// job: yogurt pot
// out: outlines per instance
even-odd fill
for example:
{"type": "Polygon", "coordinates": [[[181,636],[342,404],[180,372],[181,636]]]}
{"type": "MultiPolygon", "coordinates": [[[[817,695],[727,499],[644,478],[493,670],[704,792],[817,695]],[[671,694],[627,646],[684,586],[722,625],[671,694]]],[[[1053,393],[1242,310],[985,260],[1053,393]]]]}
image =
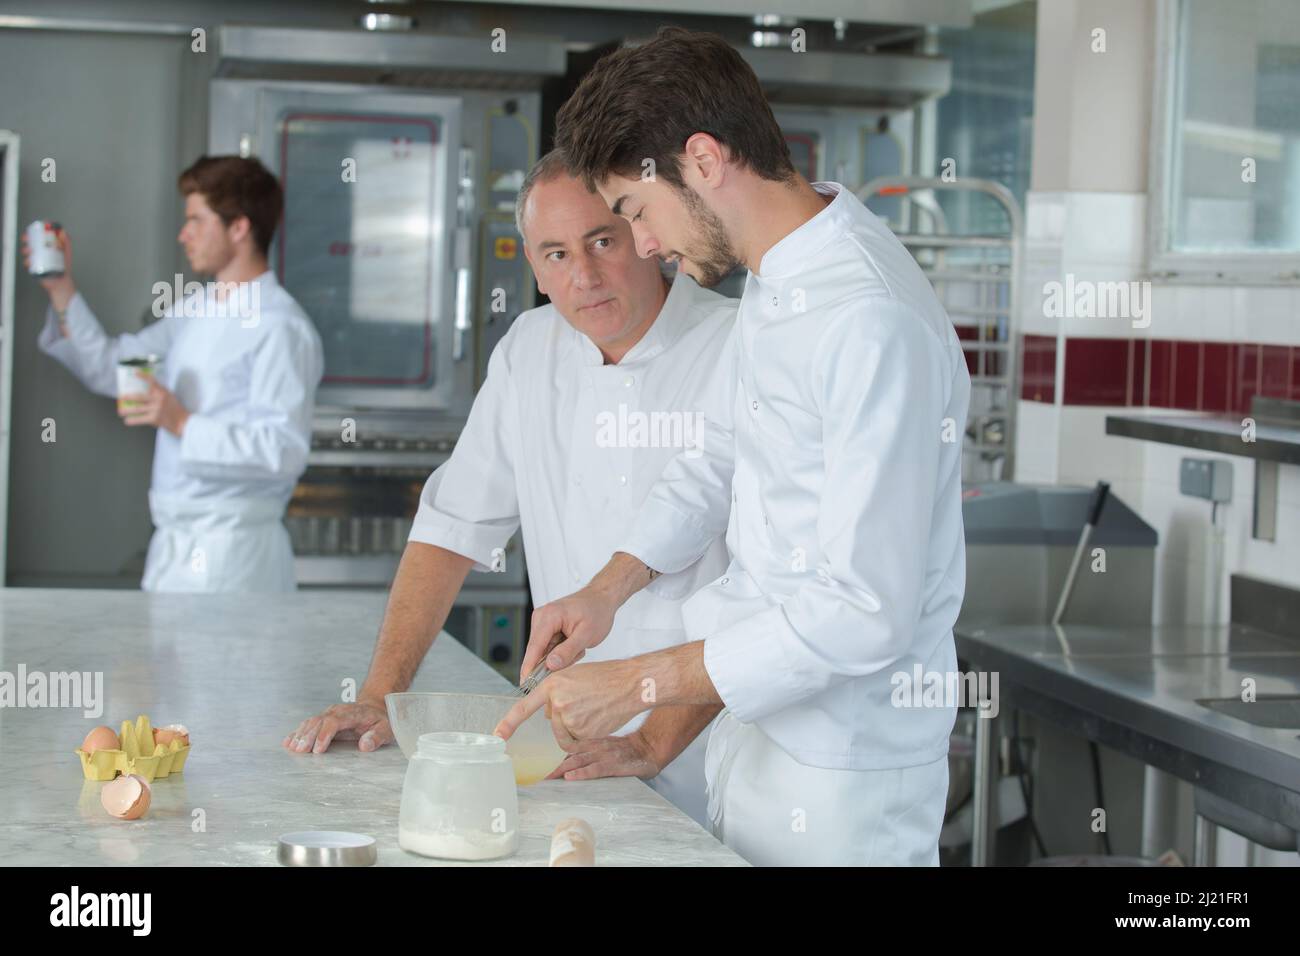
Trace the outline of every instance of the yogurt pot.
{"type": "Polygon", "coordinates": [[[161,363],[161,358],[155,355],[120,360],[117,367],[117,408],[122,411],[139,404],[149,391],[149,381],[141,373],[156,376],[161,363]]]}
{"type": "Polygon", "coordinates": [[[518,803],[513,766],[502,739],[491,734],[438,732],[420,735],[416,752],[409,760],[403,786],[399,816],[399,847],[422,856],[469,861],[497,859],[514,854],[518,845],[518,803]]]}

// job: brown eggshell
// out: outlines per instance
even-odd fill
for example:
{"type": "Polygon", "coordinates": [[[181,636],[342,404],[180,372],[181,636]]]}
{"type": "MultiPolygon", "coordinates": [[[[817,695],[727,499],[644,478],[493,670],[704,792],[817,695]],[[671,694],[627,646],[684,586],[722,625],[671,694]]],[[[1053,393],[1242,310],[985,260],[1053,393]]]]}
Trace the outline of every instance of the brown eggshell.
{"type": "Polygon", "coordinates": [[[166,747],[174,739],[179,740],[182,746],[189,746],[190,742],[187,729],[183,725],[175,724],[153,729],[154,743],[166,747]]]}
{"type": "Polygon", "coordinates": [[[144,778],[135,774],[127,774],[105,783],[101,791],[101,802],[107,812],[114,817],[125,820],[133,820],[139,818],[149,809],[151,802],[151,788],[144,778]]]}

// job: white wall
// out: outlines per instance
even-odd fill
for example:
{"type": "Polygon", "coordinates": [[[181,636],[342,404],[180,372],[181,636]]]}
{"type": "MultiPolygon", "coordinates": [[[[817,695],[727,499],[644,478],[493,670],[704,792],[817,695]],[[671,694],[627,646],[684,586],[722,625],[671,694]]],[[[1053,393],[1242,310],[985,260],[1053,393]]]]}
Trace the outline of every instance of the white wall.
{"type": "MultiPolygon", "coordinates": [[[[202,123],[207,103],[186,101],[183,81],[188,61],[188,37],[0,29],[0,124],[22,137],[18,203],[19,228],[38,218],[62,222],[73,242],[73,274],[78,288],[110,334],[140,330],[154,298],[153,285],[185,270],[176,240],[182,208],[175,177],[203,151],[202,123]]],[[[110,399],[90,394],[62,367],[36,348],[49,296],[18,266],[15,285],[14,374],[7,573],[10,584],[137,587],[151,530],[147,502],[155,430],[124,428],[110,399]],[[45,420],[54,420],[55,442],[43,441],[45,420]]]]}

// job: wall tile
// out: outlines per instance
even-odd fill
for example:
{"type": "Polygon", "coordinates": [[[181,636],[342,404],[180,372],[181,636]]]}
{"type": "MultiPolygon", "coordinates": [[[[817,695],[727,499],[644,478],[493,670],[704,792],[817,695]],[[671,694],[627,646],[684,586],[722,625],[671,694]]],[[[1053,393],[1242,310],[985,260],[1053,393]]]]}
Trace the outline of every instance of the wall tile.
{"type": "Polygon", "coordinates": [[[1203,345],[1199,342],[1178,341],[1174,343],[1174,350],[1172,370],[1173,386],[1173,404],[1179,408],[1200,409],[1200,380],[1203,345]]]}
{"type": "Polygon", "coordinates": [[[1297,310],[1297,294],[1295,290],[1282,286],[1240,287],[1234,291],[1234,332],[1237,341],[1247,343],[1266,343],[1284,345],[1300,345],[1300,314],[1297,310]]]}
{"type": "Polygon", "coordinates": [[[1175,342],[1162,339],[1150,341],[1150,371],[1148,383],[1148,402],[1151,407],[1169,408],[1174,406],[1173,391],[1173,359],[1175,342]]]}
{"type": "Polygon", "coordinates": [[[1262,350],[1260,346],[1241,344],[1236,350],[1236,370],[1234,378],[1234,391],[1233,412],[1244,414],[1249,411],[1251,397],[1260,391],[1262,386],[1262,350]]]}
{"type": "Polygon", "coordinates": [[[1022,365],[1021,398],[1028,401],[1054,403],[1055,399],[1056,356],[1057,340],[1054,336],[1025,335],[1022,344],[1022,365]]]}
{"type": "Polygon", "coordinates": [[[1067,262],[1084,261],[1141,262],[1145,255],[1145,194],[1071,192],[1066,195],[1066,215],[1064,241],[1067,262]]]}
{"type": "Polygon", "coordinates": [[[1232,378],[1235,360],[1235,345],[1221,342],[1209,342],[1204,344],[1203,355],[1203,369],[1201,393],[1201,404],[1204,411],[1215,413],[1226,413],[1232,406],[1232,378]]]}
{"type": "Polygon", "coordinates": [[[1072,338],[1067,341],[1066,353],[1064,402],[1068,405],[1093,405],[1122,406],[1126,404],[1129,384],[1129,344],[1126,340],[1110,338],[1104,339],[1072,338]]]}
{"type": "Polygon", "coordinates": [[[1058,480],[1059,468],[1057,457],[1059,444],[1060,409],[1052,404],[1033,401],[1021,401],[1017,406],[1015,480],[1033,483],[1053,484],[1058,480]]]}
{"type": "Polygon", "coordinates": [[[1066,218],[1066,194],[1062,192],[1042,192],[1030,191],[1026,196],[1025,216],[1026,220],[1025,229],[1026,239],[1043,239],[1058,242],[1064,237],[1066,218]]]}
{"type": "Polygon", "coordinates": [[[1146,403],[1147,355],[1151,343],[1144,339],[1129,339],[1128,344],[1128,377],[1125,404],[1129,406],[1145,407],[1146,403]]]}
{"type": "Polygon", "coordinates": [[[1291,394],[1292,357],[1293,349],[1289,346],[1263,345],[1260,349],[1261,377],[1261,394],[1274,398],[1286,398],[1291,394]]]}

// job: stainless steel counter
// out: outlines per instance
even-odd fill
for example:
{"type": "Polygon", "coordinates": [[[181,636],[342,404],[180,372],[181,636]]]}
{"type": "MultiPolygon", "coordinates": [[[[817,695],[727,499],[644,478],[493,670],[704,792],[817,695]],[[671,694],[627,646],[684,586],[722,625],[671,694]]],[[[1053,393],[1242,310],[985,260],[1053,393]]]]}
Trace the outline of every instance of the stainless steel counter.
{"type": "MultiPolygon", "coordinates": [[[[974,629],[956,633],[958,656],[976,670],[998,672],[1002,712],[1019,707],[1166,771],[1293,829],[1300,829],[1300,728],[1284,716],[1280,726],[1265,726],[1206,706],[1199,701],[1230,700],[1229,709],[1258,721],[1267,697],[1300,695],[1300,642],[1242,625],[1218,627],[1103,628],[1066,625],[974,629]],[[1258,703],[1239,703],[1247,679],[1253,680],[1258,703]]],[[[979,719],[976,754],[986,764],[981,787],[992,784],[988,770],[990,721],[979,719]]],[[[976,821],[976,834],[987,836],[988,796],[979,805],[985,819],[976,821]]]]}
{"type": "MultiPolygon", "coordinates": [[[[296,755],[282,749],[279,741],[305,717],[339,700],[344,681],[363,682],[385,597],[366,592],[302,592],[292,595],[148,595],[141,592],[0,589],[0,672],[100,672],[103,683],[102,716],[86,718],[81,707],[2,707],[0,715],[0,861],[12,865],[275,865],[277,836],[302,829],[342,829],[371,834],[379,843],[379,865],[459,865],[408,854],[397,846],[398,807],[406,761],[394,745],[366,755],[349,742],[336,743],[325,755],[296,755]],[[140,821],[114,821],[99,805],[99,783],[86,782],[74,751],[93,725],[113,726],[147,713],[155,725],[183,722],[192,734],[192,749],[183,774],[155,781],[151,811],[140,821]]],[[[585,817],[596,830],[598,865],[744,865],[742,860],[638,779],[622,778],[582,782],[549,781],[520,790],[521,849],[499,865],[546,865],[553,826],[567,816],[585,817]]],[[[500,692],[509,685],[456,641],[443,633],[423,665],[413,689],[500,692]]]]}

